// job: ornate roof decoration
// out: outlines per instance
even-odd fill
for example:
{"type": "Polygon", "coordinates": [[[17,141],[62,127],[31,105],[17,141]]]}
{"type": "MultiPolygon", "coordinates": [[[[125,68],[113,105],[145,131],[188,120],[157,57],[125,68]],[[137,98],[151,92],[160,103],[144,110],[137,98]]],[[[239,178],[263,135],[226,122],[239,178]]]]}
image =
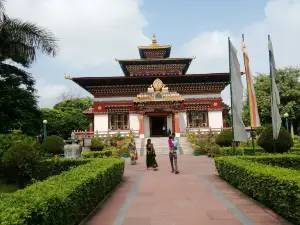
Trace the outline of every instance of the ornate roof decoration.
{"type": "Polygon", "coordinates": [[[66,79],[72,80],[72,78],[69,74],[68,76],[65,72],[64,77],[66,79]]]}
{"type": "Polygon", "coordinates": [[[87,115],[95,113],[94,112],[93,107],[90,107],[86,109],[83,111],[83,114],[87,115]]]}
{"type": "Polygon", "coordinates": [[[157,59],[159,58],[151,59],[139,59],[121,60],[117,59],[115,60],[119,62],[121,69],[122,69],[125,76],[131,76],[136,74],[134,73],[140,73],[146,76],[152,75],[153,73],[157,73],[157,71],[159,71],[166,74],[170,71],[174,71],[174,67],[181,75],[186,74],[186,73],[192,61],[195,57],[191,57],[193,58],[165,58],[157,59]]]}
{"type": "Polygon", "coordinates": [[[146,102],[165,101],[183,101],[184,99],[180,94],[174,91],[175,92],[169,92],[169,89],[163,83],[158,77],[148,89],[146,93],[142,93],[138,94],[136,98],[133,99],[133,102],[136,103],[146,102]]]}
{"type": "Polygon", "coordinates": [[[138,46],[139,49],[161,49],[170,48],[173,46],[171,45],[159,45],[157,42],[157,40],[155,34],[153,34],[152,39],[152,43],[148,46],[138,46]]]}

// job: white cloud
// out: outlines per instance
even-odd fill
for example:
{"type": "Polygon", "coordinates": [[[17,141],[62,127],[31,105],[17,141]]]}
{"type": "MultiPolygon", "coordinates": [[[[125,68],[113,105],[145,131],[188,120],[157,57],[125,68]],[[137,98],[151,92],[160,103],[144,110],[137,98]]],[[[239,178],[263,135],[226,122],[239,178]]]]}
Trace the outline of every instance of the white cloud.
{"type": "Polygon", "coordinates": [[[45,1],[37,0],[9,0],[6,5],[7,12],[10,16],[34,22],[51,30],[59,38],[60,54],[55,60],[61,63],[67,63],[72,68],[76,67],[81,69],[85,67],[98,65],[101,63],[115,63],[114,57],[133,57],[137,56],[137,43],[142,44],[148,44],[150,40],[144,36],[142,29],[148,24],[140,10],[140,0],[87,0],[83,1],[65,0],[49,0],[45,1]]]}
{"type": "MultiPolygon", "coordinates": [[[[268,60],[267,39],[267,35],[270,34],[273,44],[277,68],[288,66],[300,66],[299,56],[300,48],[298,41],[300,38],[300,0],[270,0],[265,7],[265,16],[264,20],[244,27],[240,33],[236,33],[225,31],[216,31],[201,33],[184,46],[184,51],[185,55],[196,55],[197,57],[191,65],[189,72],[205,73],[206,72],[224,72],[228,71],[228,49],[227,38],[230,36],[235,46],[239,51],[241,70],[243,70],[242,54],[240,49],[241,43],[241,35],[243,31],[245,35],[245,41],[250,58],[251,68],[254,75],[257,72],[268,72],[269,68],[268,60]]],[[[226,88],[222,95],[225,101],[229,104],[229,88],[226,88]]]]}
{"type": "MultiPolygon", "coordinates": [[[[81,76],[88,76],[81,73],[91,68],[103,67],[99,72],[107,71],[107,68],[112,68],[111,64],[114,64],[114,70],[111,71],[120,76],[121,71],[114,59],[115,58],[136,58],[138,55],[137,44],[149,44],[151,40],[143,35],[143,28],[147,26],[147,22],[140,10],[140,0],[87,0],[83,1],[73,0],[9,0],[6,4],[6,9],[9,16],[36,23],[40,26],[46,27],[54,33],[59,39],[60,52],[51,64],[60,68],[60,72],[50,67],[51,72],[47,71],[47,76],[39,77],[43,68],[39,60],[34,66],[38,65],[39,69],[33,75],[38,79],[44,79],[37,82],[38,95],[40,96],[39,103],[40,107],[47,107],[52,106],[58,101],[57,99],[63,92],[67,92],[76,85],[71,82],[65,85],[58,84],[61,83],[66,84],[63,80],[63,73],[72,71],[81,76]]],[[[85,92],[82,88],[81,92],[85,92]]]]}
{"type": "Polygon", "coordinates": [[[37,80],[36,88],[38,92],[39,100],[39,105],[42,109],[43,108],[51,107],[60,101],[56,98],[59,96],[63,94],[63,93],[67,93],[69,90],[69,88],[67,86],[59,84],[53,84],[49,83],[44,80],[37,80]]]}

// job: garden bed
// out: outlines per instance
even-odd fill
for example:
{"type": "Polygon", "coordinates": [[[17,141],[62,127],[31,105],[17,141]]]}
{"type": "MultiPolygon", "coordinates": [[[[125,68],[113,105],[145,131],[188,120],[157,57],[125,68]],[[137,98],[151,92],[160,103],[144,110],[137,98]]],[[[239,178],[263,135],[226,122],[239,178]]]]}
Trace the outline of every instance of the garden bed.
{"type": "Polygon", "coordinates": [[[74,225],[79,223],[109,192],[121,182],[124,172],[124,160],[116,158],[107,158],[103,159],[91,159],[89,163],[84,164],[55,176],[50,177],[42,182],[37,182],[26,188],[10,194],[1,195],[2,200],[0,203],[0,224],[11,225],[74,225]]]}
{"type": "Polygon", "coordinates": [[[252,197],[275,211],[279,214],[295,224],[300,224],[300,172],[296,170],[267,165],[249,160],[242,157],[217,157],[215,161],[216,168],[221,178],[225,180],[249,196],[252,197]]]}

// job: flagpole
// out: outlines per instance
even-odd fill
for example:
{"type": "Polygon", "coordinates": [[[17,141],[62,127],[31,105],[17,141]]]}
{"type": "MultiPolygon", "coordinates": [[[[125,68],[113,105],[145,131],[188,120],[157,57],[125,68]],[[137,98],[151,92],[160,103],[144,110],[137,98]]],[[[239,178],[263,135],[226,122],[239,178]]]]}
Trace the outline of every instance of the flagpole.
{"type": "MultiPolygon", "coordinates": [[[[250,129],[251,127],[250,133],[252,141],[252,145],[253,151],[253,153],[255,149],[254,142],[253,133],[252,124],[250,108],[249,99],[250,95],[249,97],[249,85],[247,77],[247,73],[246,75],[246,79],[247,89],[247,94],[248,98],[247,99],[248,109],[250,120],[250,129]]],[[[245,53],[243,53],[244,64],[245,72],[246,74],[247,67],[246,69],[245,57],[245,53]]],[[[244,45],[244,34],[242,34],[242,41],[244,45]]]]}
{"type": "Polygon", "coordinates": [[[233,113],[233,109],[232,104],[233,106],[232,88],[232,79],[231,62],[231,58],[230,51],[231,53],[230,41],[230,37],[228,37],[228,42],[229,58],[229,66],[230,82],[230,88],[231,104],[231,111],[232,127],[232,148],[235,149],[234,143],[235,145],[234,139],[235,141],[234,134],[234,128],[233,113]]]}
{"type": "MultiPolygon", "coordinates": [[[[270,87],[271,103],[271,108],[273,103],[272,102],[274,101],[273,96],[272,92],[273,93],[272,89],[273,91],[272,75],[272,69],[271,65],[272,55],[271,51],[269,49],[269,59],[270,75],[270,87]]],[[[274,153],[276,153],[276,142],[275,144],[276,138],[275,140],[273,136],[273,145],[274,153]]],[[[268,35],[268,41],[270,41],[270,35],[268,35]]],[[[272,124],[272,129],[274,129],[273,125],[272,124]]],[[[273,117],[272,119],[274,119],[273,117]]]]}

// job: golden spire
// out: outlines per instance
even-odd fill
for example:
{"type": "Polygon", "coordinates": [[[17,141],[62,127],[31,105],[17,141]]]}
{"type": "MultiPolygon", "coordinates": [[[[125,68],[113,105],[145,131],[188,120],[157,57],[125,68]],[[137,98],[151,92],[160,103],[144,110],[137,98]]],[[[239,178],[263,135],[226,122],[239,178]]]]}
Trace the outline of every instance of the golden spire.
{"type": "Polygon", "coordinates": [[[152,37],[152,42],[151,46],[159,46],[157,43],[156,37],[154,33],[152,37]]]}

